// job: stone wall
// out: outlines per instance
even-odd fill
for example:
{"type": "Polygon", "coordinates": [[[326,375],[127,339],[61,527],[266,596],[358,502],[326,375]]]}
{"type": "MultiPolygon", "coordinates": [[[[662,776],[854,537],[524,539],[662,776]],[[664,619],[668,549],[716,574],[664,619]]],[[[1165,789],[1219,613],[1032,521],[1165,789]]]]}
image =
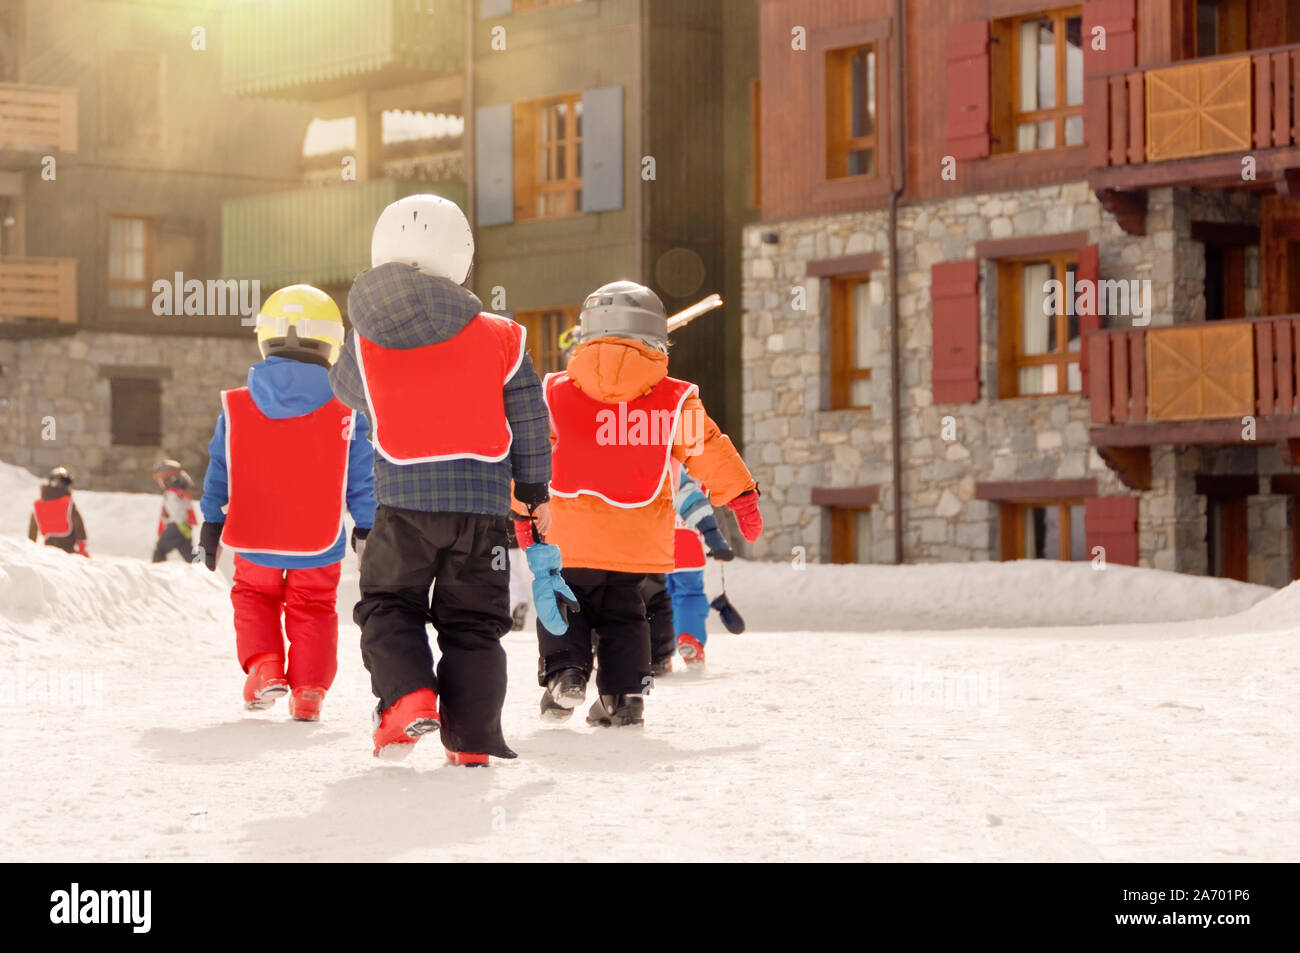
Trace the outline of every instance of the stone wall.
{"type": "Polygon", "coordinates": [[[41,475],[53,466],[65,465],[73,470],[79,487],[110,490],[152,490],[150,470],[163,455],[176,457],[199,482],[207,464],[207,448],[220,408],[220,390],[244,384],[249,366],[260,358],[250,332],[249,338],[145,335],[80,331],[69,336],[0,341],[0,460],[23,466],[41,475]],[[115,367],[159,369],[162,379],[162,444],[157,447],[116,446],[112,443],[110,385],[111,370],[115,367]]]}
{"type": "MultiPolygon", "coordinates": [[[[1189,237],[1192,220],[1255,222],[1258,208],[1250,195],[1209,196],[1170,188],[1150,191],[1147,236],[1125,234],[1082,182],[1023,191],[990,193],[906,206],[899,210],[899,289],[905,558],[909,561],[962,561],[995,558],[998,551],[998,505],[975,498],[977,482],[1094,478],[1100,495],[1130,495],[1089,444],[1090,406],[1085,395],[989,399],[997,393],[998,341],[996,262],[981,261],[981,395],[979,402],[934,406],[931,397],[930,267],[937,262],[974,258],[977,241],[1081,231],[1100,248],[1101,278],[1151,280],[1153,326],[1204,315],[1202,245],[1189,237]],[[946,421],[956,438],[944,439],[946,421]]],[[[745,449],[764,494],[765,536],[750,549],[755,557],[782,559],[801,546],[812,560],[829,556],[825,511],[811,504],[812,487],[880,485],[880,503],[872,509],[872,554],[877,561],[892,560],[893,489],[891,477],[887,212],[869,211],[748,227],[744,237],[744,329],[745,449]],[[874,339],[871,409],[830,411],[828,407],[827,305],[824,280],[806,276],[808,260],[880,252],[881,268],[870,276],[870,321],[874,339]]],[[[1173,447],[1153,449],[1153,489],[1140,495],[1138,556],[1142,565],[1204,572],[1204,500],[1194,494],[1194,474],[1173,447]]],[[[1248,309],[1259,310],[1258,260],[1248,263],[1248,309]]],[[[1274,577],[1271,558],[1261,552],[1251,576],[1274,577]]],[[[1258,520],[1274,519],[1275,511],[1261,503],[1258,520]]],[[[1124,326],[1128,319],[1111,317],[1108,326],[1124,326]]]]}

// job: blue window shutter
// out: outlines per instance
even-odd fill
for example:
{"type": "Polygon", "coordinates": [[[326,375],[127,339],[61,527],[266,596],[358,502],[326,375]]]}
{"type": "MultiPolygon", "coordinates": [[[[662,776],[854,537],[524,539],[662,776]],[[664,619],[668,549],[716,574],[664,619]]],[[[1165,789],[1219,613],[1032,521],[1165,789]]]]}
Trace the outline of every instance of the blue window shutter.
{"type": "Polygon", "coordinates": [[[475,122],[475,154],[476,222],[478,226],[485,226],[510,223],[514,218],[513,169],[513,108],[510,103],[476,108],[475,122]]]}
{"type": "Polygon", "coordinates": [[[584,212],[596,212],[623,208],[624,165],[623,150],[624,134],[623,111],[623,90],[621,85],[583,91],[582,100],[582,165],[583,191],[582,206],[584,212]]]}
{"type": "Polygon", "coordinates": [[[511,13],[513,0],[480,0],[480,18],[492,18],[507,15],[511,13]]]}

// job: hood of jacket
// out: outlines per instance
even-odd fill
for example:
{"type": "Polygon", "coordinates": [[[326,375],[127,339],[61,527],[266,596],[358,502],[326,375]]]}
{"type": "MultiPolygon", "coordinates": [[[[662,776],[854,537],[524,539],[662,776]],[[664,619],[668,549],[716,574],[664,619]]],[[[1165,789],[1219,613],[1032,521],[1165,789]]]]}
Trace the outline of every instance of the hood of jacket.
{"type": "Polygon", "coordinates": [[[279,419],[302,416],[318,409],[333,397],[328,368],[283,357],[271,356],[249,368],[247,383],[254,403],[268,418],[279,419]]]}
{"type": "Polygon", "coordinates": [[[474,294],[447,279],[425,275],[412,266],[392,262],[362,273],[354,282],[348,297],[349,318],[356,332],[370,341],[383,347],[402,350],[420,347],[447,340],[461,331],[482,309],[482,304],[474,294]]]}
{"type": "Polygon", "coordinates": [[[669,360],[668,355],[639,341],[626,338],[599,338],[577,346],[566,368],[570,377],[583,392],[594,398],[607,403],[618,403],[633,400],[649,392],[667,375],[669,360]]]}

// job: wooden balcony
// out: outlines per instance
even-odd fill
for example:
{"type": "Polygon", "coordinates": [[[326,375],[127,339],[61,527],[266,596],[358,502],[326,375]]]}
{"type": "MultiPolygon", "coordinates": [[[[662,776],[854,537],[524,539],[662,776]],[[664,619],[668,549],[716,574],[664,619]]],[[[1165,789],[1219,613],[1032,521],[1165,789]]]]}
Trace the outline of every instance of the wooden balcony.
{"type": "Polygon", "coordinates": [[[68,258],[0,258],[0,330],[7,336],[24,333],[36,327],[52,325],[74,325],[77,321],[77,299],[76,260],[68,258]]]}
{"type": "Polygon", "coordinates": [[[1157,445],[1278,443],[1288,460],[1300,456],[1300,314],[1255,319],[1222,321],[1138,329],[1110,329],[1088,333],[1091,443],[1131,487],[1149,486],[1149,461],[1145,449],[1157,445]]]}
{"type": "Polygon", "coordinates": [[[6,166],[29,163],[43,155],[54,152],[73,153],[77,151],[77,90],[0,82],[0,161],[6,166]]]}
{"type": "Polygon", "coordinates": [[[1293,170],[1300,169],[1300,44],[1239,54],[1202,58],[1167,66],[1088,77],[1085,93],[1085,135],[1089,151],[1089,184],[1100,194],[1108,190],[1194,185],[1222,186],[1278,185],[1284,191],[1298,185],[1293,170]],[[1242,157],[1249,152],[1255,159],[1255,180],[1243,180],[1242,157]]]}

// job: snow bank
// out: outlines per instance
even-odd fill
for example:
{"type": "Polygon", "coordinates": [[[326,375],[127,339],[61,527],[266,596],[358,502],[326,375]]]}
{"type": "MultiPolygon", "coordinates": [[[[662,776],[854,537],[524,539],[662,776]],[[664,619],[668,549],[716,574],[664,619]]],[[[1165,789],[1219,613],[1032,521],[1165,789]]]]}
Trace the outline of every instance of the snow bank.
{"type": "Polygon", "coordinates": [[[85,558],[9,536],[0,537],[0,645],[16,647],[25,642],[49,646],[60,641],[57,634],[76,628],[75,643],[154,621],[177,631],[220,621],[228,625],[230,611],[225,579],[198,566],[176,562],[154,565],[138,559],[111,557],[85,558]]]}
{"type": "MultiPolygon", "coordinates": [[[[801,570],[788,563],[762,563],[737,560],[725,567],[728,596],[754,631],[872,631],[1042,627],[1178,621],[1232,616],[1262,602],[1259,611],[1282,617],[1288,615],[1281,601],[1273,611],[1263,606],[1278,599],[1300,611],[1300,588],[1294,585],[1283,591],[1234,581],[1114,565],[1098,571],[1090,564],[1035,560],[957,564],[891,565],[808,565],[801,570]]],[[[710,598],[720,592],[722,567],[713,562],[706,573],[710,598]]],[[[1289,612],[1291,620],[1300,618],[1296,611],[1289,612]]]]}

